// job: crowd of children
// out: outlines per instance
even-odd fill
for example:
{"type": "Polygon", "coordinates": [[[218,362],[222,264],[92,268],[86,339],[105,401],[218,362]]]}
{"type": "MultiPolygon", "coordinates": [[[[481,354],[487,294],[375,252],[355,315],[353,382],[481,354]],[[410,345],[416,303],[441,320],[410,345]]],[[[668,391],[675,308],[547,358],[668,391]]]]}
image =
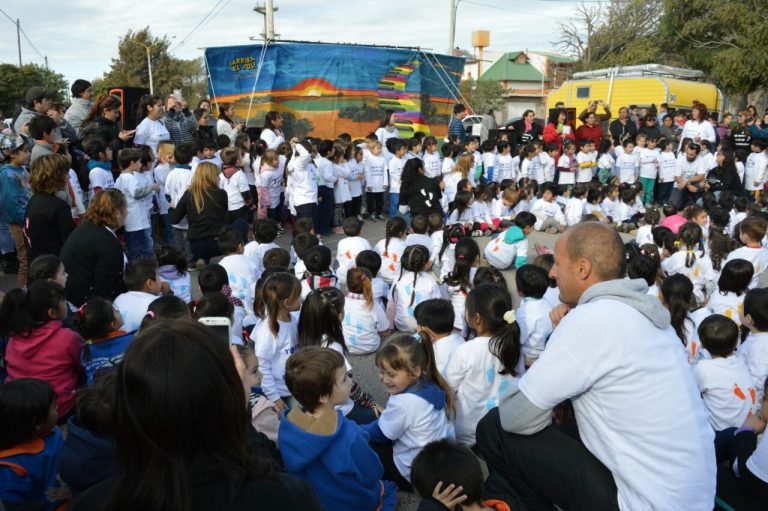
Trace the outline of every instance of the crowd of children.
{"type": "MultiPolygon", "coordinates": [[[[733,460],[731,444],[746,427],[756,434],[765,430],[768,374],[768,290],[759,287],[768,262],[765,198],[756,192],[744,198],[727,190],[709,191],[701,175],[724,163],[725,148],[709,161],[704,145],[685,141],[676,157],[669,142],[640,135],[615,147],[608,141],[565,142],[561,150],[534,140],[513,157],[507,140],[443,144],[441,163],[434,137],[387,138],[386,147],[373,135],[365,140],[292,140],[272,150],[244,139],[219,151],[202,143],[198,153],[161,142],[155,154],[125,148],[116,157],[122,173],[112,180],[109,150],[97,142],[89,143],[89,198],[113,186],[127,198],[125,288],[113,301],[94,296],[77,309],[65,300],[66,267],[50,254],[29,262],[27,285],[8,292],[0,307],[4,381],[0,386],[0,416],[13,419],[0,421],[0,500],[7,504],[44,503],[51,509],[118,472],[110,433],[112,375],[132,341],[153,323],[183,318],[227,320],[227,342],[236,345],[245,373],[251,424],[278,448],[277,461],[288,473],[308,481],[325,509],[395,509],[397,491],[416,491],[428,505],[482,505],[488,493],[511,505],[518,500],[496,473],[484,484],[473,452],[477,424],[515,381],[545,353],[553,325],[549,314],[559,303],[557,285],[549,276],[553,261],[545,249],[531,262],[528,237],[535,230],[557,234],[580,222],[605,222],[624,232],[637,230],[636,240],[626,244],[627,278],[641,279],[667,309],[706,406],[722,458],[741,463],[738,477],[753,476],[751,492],[768,492],[768,441],[759,440],[733,460]],[[186,192],[204,162],[220,168],[219,185],[227,194],[226,226],[215,236],[219,254],[196,273],[200,294],[195,297],[183,224],[167,225],[167,214],[186,192]],[[443,184],[437,213],[413,215],[399,195],[412,158],[423,159],[423,174],[443,184]],[[372,357],[389,400],[378,404],[355,377],[355,363],[368,354],[372,357]],[[372,246],[365,234],[365,222],[386,220],[385,238],[372,246]],[[345,233],[334,254],[322,241],[335,230],[345,233]],[[287,224],[293,224],[290,251],[276,243],[287,224]],[[152,213],[163,228],[155,248],[151,228],[152,213]],[[514,270],[515,299],[504,276],[504,270],[514,270]],[[98,467],[85,477],[83,459],[98,467]],[[492,237],[481,250],[479,236],[492,237]]],[[[16,147],[10,153],[11,172],[24,163],[16,147]]],[[[745,169],[746,179],[757,192],[757,176],[745,169]]]]}

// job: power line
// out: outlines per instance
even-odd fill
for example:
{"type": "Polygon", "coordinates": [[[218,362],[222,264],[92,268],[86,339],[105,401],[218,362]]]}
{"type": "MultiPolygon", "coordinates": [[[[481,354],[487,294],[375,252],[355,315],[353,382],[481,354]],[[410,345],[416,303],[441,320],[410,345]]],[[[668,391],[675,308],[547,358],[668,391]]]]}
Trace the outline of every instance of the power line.
{"type": "Polygon", "coordinates": [[[27,35],[23,29],[22,27],[21,29],[21,33],[27,42],[41,58],[45,59],[45,55],[42,54],[32,42],[27,35]]]}
{"type": "Polygon", "coordinates": [[[462,0],[462,4],[463,3],[484,7],[492,8],[509,12],[521,14],[525,14],[535,16],[547,17],[551,17],[551,14],[537,13],[526,11],[518,10],[500,6],[467,0],[462,0]]]}
{"type": "Polygon", "coordinates": [[[16,21],[12,18],[4,11],[1,9],[0,8],[0,13],[2,13],[9,21],[15,25],[16,23],[16,21]]]}
{"type": "Polygon", "coordinates": [[[231,0],[226,0],[226,3],[214,14],[213,14],[216,9],[221,5],[224,0],[218,0],[217,2],[211,9],[195,27],[175,46],[169,52],[173,52],[185,44],[196,32],[203,27],[206,22],[211,20],[217,15],[229,4],[231,0]]]}

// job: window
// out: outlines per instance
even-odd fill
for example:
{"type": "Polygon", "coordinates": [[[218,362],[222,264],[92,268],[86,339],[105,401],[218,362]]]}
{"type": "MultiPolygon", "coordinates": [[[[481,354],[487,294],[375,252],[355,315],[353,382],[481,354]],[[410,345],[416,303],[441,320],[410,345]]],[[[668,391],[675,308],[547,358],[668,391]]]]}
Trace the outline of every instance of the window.
{"type": "Polygon", "coordinates": [[[577,87],[576,92],[576,97],[579,99],[587,99],[590,97],[591,93],[591,86],[583,86],[581,87],[577,87]]]}

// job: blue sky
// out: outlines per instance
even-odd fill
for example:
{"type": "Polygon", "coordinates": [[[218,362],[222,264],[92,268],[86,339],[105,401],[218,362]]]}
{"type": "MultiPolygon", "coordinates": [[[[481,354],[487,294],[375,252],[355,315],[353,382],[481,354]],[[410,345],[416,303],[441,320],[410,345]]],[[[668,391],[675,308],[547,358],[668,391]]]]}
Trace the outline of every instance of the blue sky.
{"type": "MultiPolygon", "coordinates": [[[[263,17],[252,10],[256,0],[193,0],[134,1],[76,0],[69,7],[60,1],[42,0],[3,0],[0,7],[11,18],[19,18],[23,30],[40,53],[48,56],[50,67],[63,74],[69,82],[77,78],[94,79],[109,69],[111,58],[117,54],[118,38],[129,29],[140,29],[148,24],[154,36],[176,37],[171,46],[182,41],[215,5],[214,15],[199,31],[173,52],[179,58],[194,58],[202,55],[201,47],[249,44],[249,36],[257,36],[263,30],[263,17]],[[122,5],[131,5],[123,11],[122,5]]],[[[448,45],[449,0],[389,0],[385,2],[370,0],[274,0],[279,9],[275,19],[276,30],[282,39],[415,46],[445,53],[448,45]]],[[[571,0],[463,0],[459,3],[456,33],[456,45],[466,48],[470,46],[471,31],[479,29],[491,30],[491,51],[505,51],[528,49],[551,50],[557,20],[568,17],[579,3],[571,0]]],[[[0,62],[18,63],[15,25],[0,13],[0,62]]],[[[22,61],[43,64],[43,59],[22,36],[22,61]]]]}

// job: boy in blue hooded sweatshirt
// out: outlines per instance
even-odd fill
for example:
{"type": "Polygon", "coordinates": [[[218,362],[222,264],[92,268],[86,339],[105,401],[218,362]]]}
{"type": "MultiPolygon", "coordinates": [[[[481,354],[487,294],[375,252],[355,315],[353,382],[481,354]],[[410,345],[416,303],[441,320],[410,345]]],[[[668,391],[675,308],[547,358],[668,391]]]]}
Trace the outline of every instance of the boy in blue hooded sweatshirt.
{"type": "Polygon", "coordinates": [[[492,266],[498,269],[504,270],[509,268],[514,264],[515,269],[527,264],[528,242],[528,235],[533,231],[536,221],[536,217],[532,213],[526,212],[519,212],[514,221],[514,225],[510,227],[488,243],[485,249],[485,257],[492,266]]]}
{"type": "Polygon", "coordinates": [[[393,483],[380,480],[384,470],[378,457],[368,444],[369,437],[358,425],[347,419],[335,407],[348,402],[352,382],[346,371],[343,355],[330,348],[307,347],[294,352],[286,363],[285,380],[291,394],[302,406],[284,411],[279,425],[278,442],[286,472],[310,482],[326,511],[359,510],[393,510],[396,504],[396,489],[393,483]]]}

